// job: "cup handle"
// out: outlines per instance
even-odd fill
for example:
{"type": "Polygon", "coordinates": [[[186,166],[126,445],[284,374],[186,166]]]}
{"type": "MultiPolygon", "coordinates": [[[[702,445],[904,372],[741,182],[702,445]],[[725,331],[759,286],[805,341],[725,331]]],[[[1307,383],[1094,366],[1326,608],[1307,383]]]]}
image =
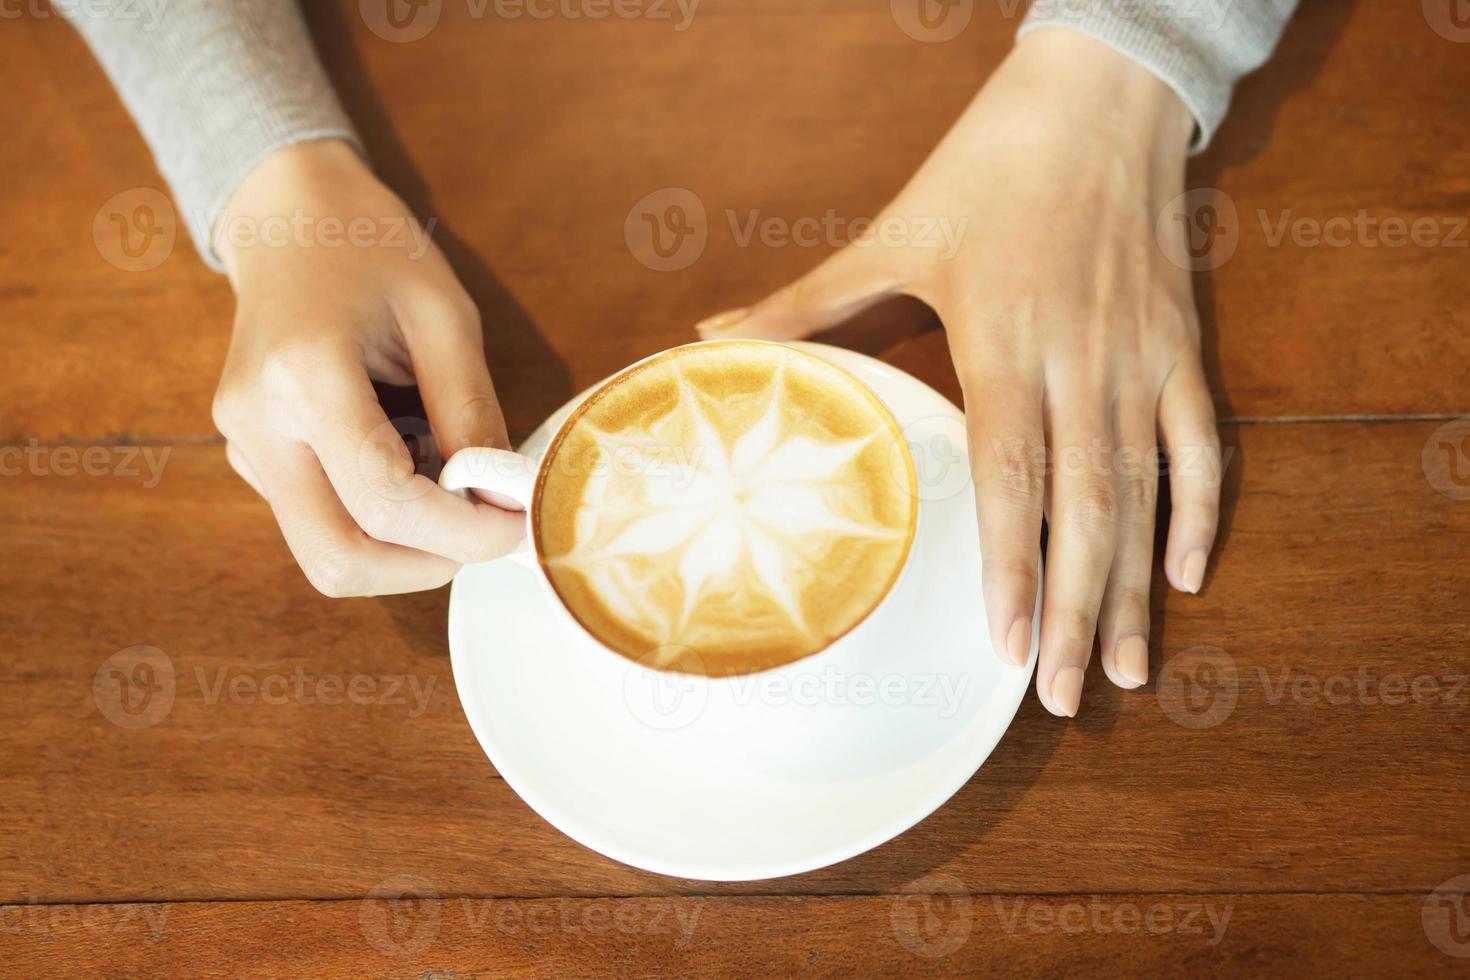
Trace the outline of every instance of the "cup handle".
{"type": "MultiPolygon", "coordinates": [[[[475,490],[480,498],[506,510],[528,510],[534,490],[539,464],[535,459],[519,453],[490,447],[467,447],[454,454],[444,465],[438,482],[441,487],[468,499],[474,499],[468,491],[475,490]]],[[[521,564],[533,568],[536,562],[529,543],[531,531],[528,520],[526,536],[516,550],[505,556],[521,564]]]]}

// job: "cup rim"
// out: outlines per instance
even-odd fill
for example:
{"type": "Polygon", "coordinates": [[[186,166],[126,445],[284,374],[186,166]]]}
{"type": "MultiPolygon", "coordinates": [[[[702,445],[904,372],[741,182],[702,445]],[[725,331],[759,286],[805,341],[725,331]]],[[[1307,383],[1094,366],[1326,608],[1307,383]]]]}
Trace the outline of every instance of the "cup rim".
{"type": "Polygon", "coordinates": [[[845,641],[874,619],[889,603],[912,563],[922,512],[915,465],[901,426],[883,400],[862,380],[842,366],[791,344],[754,338],[733,338],[696,341],[657,351],[617,371],[588,391],[556,428],[540,454],[530,497],[526,504],[527,548],[535,573],[561,615],[598,648],[627,667],[645,670],[660,675],[677,675],[713,684],[746,682],[751,678],[770,676],[811,662],[847,645],[845,641]],[[722,346],[751,346],[776,347],[797,356],[814,360],[845,377],[870,403],[887,424],[905,467],[907,497],[912,503],[903,553],[877,601],[860,617],[818,649],[794,659],[762,669],[737,673],[714,674],[653,667],[619,651],[596,636],[567,604],[553,584],[542,558],[538,532],[537,514],[550,462],[572,427],[601,395],[633,374],[691,349],[722,346]]]}

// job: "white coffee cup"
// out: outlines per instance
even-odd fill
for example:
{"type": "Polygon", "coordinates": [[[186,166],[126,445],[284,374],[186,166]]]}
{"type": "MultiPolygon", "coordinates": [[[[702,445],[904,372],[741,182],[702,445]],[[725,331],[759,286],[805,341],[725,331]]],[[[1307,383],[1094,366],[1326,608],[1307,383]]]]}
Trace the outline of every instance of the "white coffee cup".
{"type": "MultiPolygon", "coordinates": [[[[892,666],[893,646],[902,634],[898,627],[911,612],[899,598],[921,537],[917,524],[902,568],[885,594],[856,626],[815,653],[768,669],[733,677],[654,668],[609,648],[582,625],[561,600],[536,550],[537,488],[553,458],[549,453],[539,457],[488,447],[463,448],[447,461],[438,480],[441,487],[467,496],[470,490],[500,507],[526,512],[527,532],[521,547],[504,558],[532,570],[571,641],[587,652],[584,662],[611,686],[620,686],[632,710],[655,727],[684,728],[690,721],[679,722],[679,711],[688,714],[690,704],[697,704],[700,726],[757,725],[767,713],[748,696],[752,684],[788,685],[813,675],[875,673],[892,666]],[[670,713],[656,703],[661,699],[675,699],[681,707],[670,713]]],[[[590,398],[661,352],[627,367],[587,393],[590,398]]],[[[546,443],[556,447],[563,432],[577,420],[573,409],[546,443]]],[[[913,467],[908,447],[899,440],[894,451],[903,453],[906,466],[913,467]]],[[[729,342],[702,342],[691,346],[729,342]]],[[[766,341],[740,341],[755,345],[766,341]]]]}

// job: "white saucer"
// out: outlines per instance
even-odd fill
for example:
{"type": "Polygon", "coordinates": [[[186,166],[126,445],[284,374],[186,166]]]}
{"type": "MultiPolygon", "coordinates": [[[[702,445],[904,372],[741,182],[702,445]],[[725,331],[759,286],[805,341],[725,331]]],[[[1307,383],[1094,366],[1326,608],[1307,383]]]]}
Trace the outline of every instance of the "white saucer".
{"type": "MultiPolygon", "coordinates": [[[[752,880],[790,875],[834,864],[889,841],[937,809],[978,770],[1010,723],[1029,685],[1036,649],[1026,670],[1004,664],[990,648],[981,592],[980,557],[962,413],[927,385],[870,357],[825,345],[803,343],[799,346],[848,370],[875,390],[904,428],[919,470],[921,513],[912,562],[891,597],[872,641],[891,651],[892,668],[858,681],[812,673],[808,682],[782,689],[744,688],[765,739],[756,743],[700,717],[700,704],[674,698],[650,715],[648,696],[630,697],[579,666],[589,641],[558,624],[532,571],[509,560],[465,567],[454,580],[449,609],[449,641],[455,682],[473,732],[502,777],[539,814],[569,837],[602,854],[635,867],[694,880],[752,880]]],[[[580,395],[540,427],[522,449],[537,454],[580,395]]]]}

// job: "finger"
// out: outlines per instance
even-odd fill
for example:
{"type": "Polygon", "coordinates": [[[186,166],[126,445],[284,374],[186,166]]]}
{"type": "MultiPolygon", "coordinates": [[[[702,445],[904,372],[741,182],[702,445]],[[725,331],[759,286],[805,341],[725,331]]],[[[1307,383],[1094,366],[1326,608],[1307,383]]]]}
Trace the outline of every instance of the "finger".
{"type": "Polygon", "coordinates": [[[1029,662],[1033,638],[1033,620],[1038,582],[1045,471],[1045,445],[1041,422],[1042,400],[1040,385],[1009,375],[996,374],[971,380],[964,391],[982,556],[982,588],[993,648],[1000,657],[1023,667],[1029,662]]]}
{"type": "Polygon", "coordinates": [[[1120,407],[1117,420],[1116,484],[1118,493],[1117,544],[1100,609],[1099,642],[1104,672],[1114,684],[1129,690],[1148,682],[1149,586],[1152,567],[1154,525],[1158,475],[1155,432],[1156,407],[1151,400],[1120,407]]]}
{"type": "Polygon", "coordinates": [[[841,322],[885,298],[900,293],[901,278],[897,273],[899,252],[872,242],[851,244],[837,252],[808,274],[784,287],[753,306],[720,314],[700,322],[695,328],[704,339],[743,337],[776,340],[798,339],[841,322]]]}
{"type": "Polygon", "coordinates": [[[1203,369],[1197,360],[1191,359],[1177,366],[1165,382],[1159,406],[1159,426],[1167,452],[1171,502],[1171,514],[1165,558],[1166,575],[1177,590],[1196,594],[1201,588],[1218,524],[1220,489],[1223,474],[1220,445],[1213,405],[1203,369]]]}
{"type": "Polygon", "coordinates": [[[442,456],[447,459],[460,449],[470,446],[510,447],[504,420],[486,363],[480,317],[471,299],[455,284],[451,291],[439,290],[406,304],[400,321],[432,430],[442,456]]]}
{"type": "Polygon", "coordinates": [[[513,550],[525,533],[525,514],[506,511],[489,504],[473,502],[440,488],[425,476],[415,473],[413,460],[396,429],[386,417],[366,376],[322,375],[316,379],[317,391],[312,403],[325,407],[306,421],[306,437],[343,505],[361,529],[376,540],[422,550],[467,564],[496,558],[513,550]]]}
{"type": "Polygon", "coordinates": [[[1053,466],[1051,480],[1050,521],[1036,691],[1044,706],[1054,714],[1073,717],[1078,710],[1086,667],[1090,659],[1102,595],[1115,548],[1117,513],[1116,491],[1110,464],[1113,449],[1106,409],[1076,411],[1052,426],[1051,439],[1053,466]]]}
{"type": "Polygon", "coordinates": [[[303,444],[289,444],[281,447],[255,450],[248,461],[261,480],[262,487],[293,556],[317,590],[330,597],[394,594],[435,588],[450,580],[460,566],[451,560],[417,550],[374,540],[362,532],[344,508],[315,455],[303,444]]]}
{"type": "Polygon", "coordinates": [[[228,441],[225,446],[227,461],[231,467],[259,496],[266,497],[260,481],[244,454],[236,443],[228,441]]]}

